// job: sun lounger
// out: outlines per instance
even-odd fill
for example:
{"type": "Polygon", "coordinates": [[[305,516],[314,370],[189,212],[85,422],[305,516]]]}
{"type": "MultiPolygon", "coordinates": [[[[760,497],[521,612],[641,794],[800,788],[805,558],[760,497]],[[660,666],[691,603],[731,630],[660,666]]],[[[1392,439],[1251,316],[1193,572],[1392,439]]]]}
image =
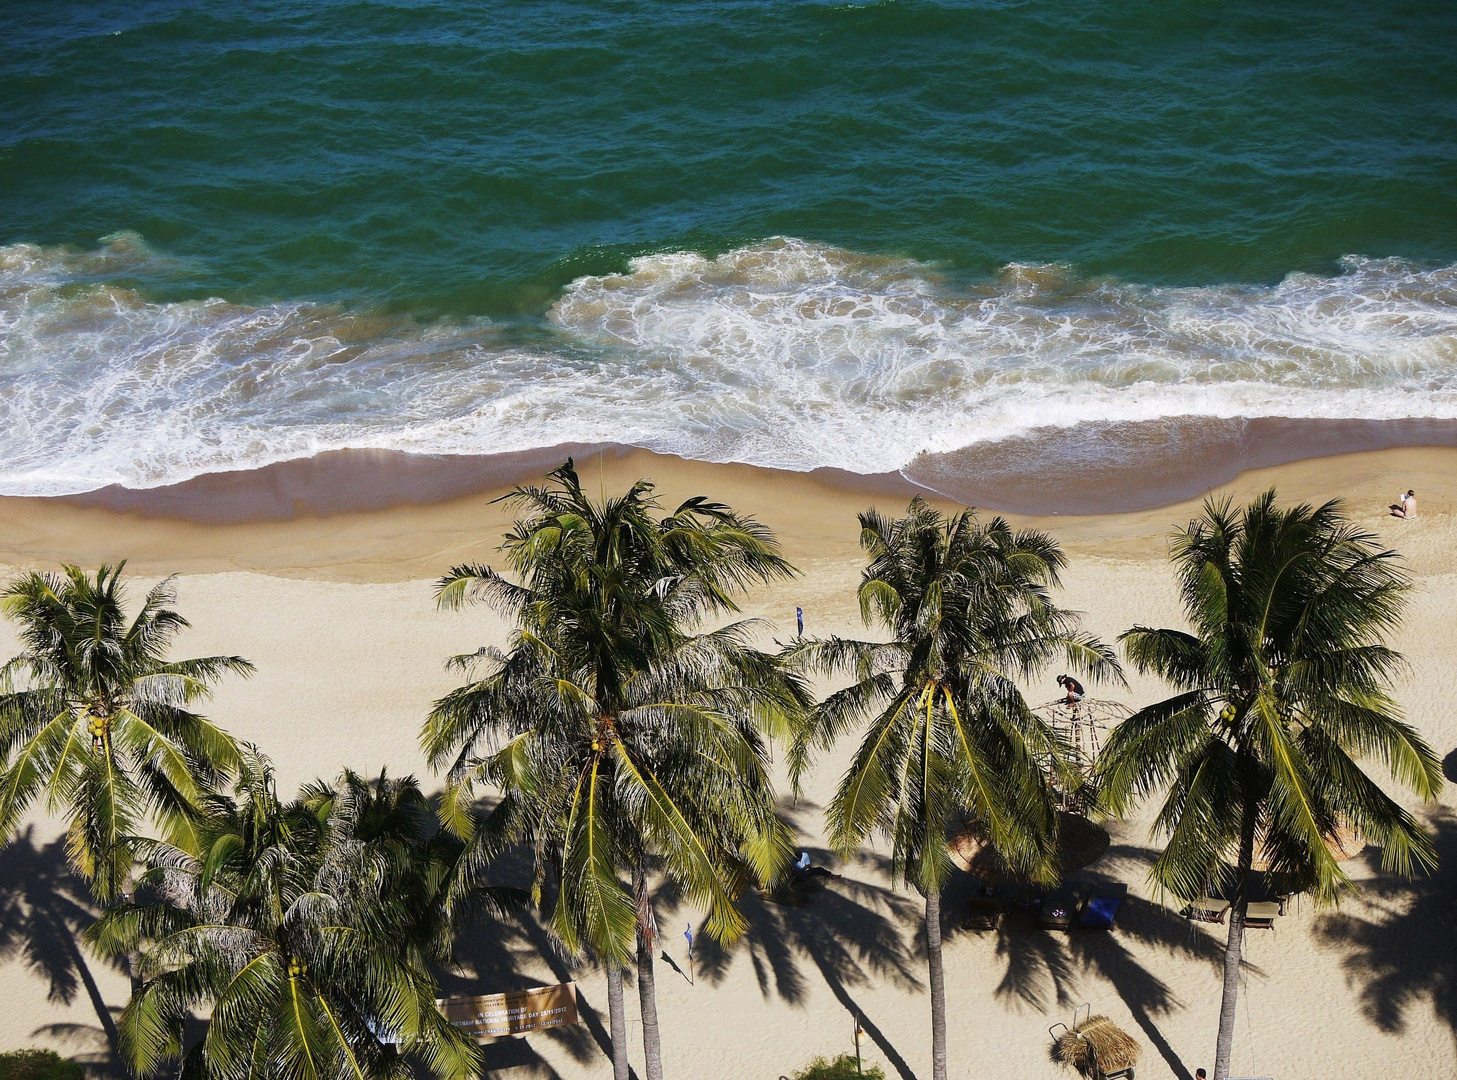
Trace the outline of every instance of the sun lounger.
{"type": "Polygon", "coordinates": [[[986,931],[997,930],[1000,924],[1003,912],[1001,901],[994,895],[981,895],[970,898],[968,906],[968,912],[965,925],[968,930],[986,931]]]}
{"type": "Polygon", "coordinates": [[[1194,921],[1223,924],[1230,907],[1229,901],[1213,897],[1203,896],[1190,903],[1183,913],[1188,918],[1194,921]]]}
{"type": "Polygon", "coordinates": [[[1043,891],[1040,887],[1023,883],[1012,883],[1001,886],[1000,891],[1001,896],[1005,903],[1022,910],[1029,911],[1036,910],[1041,901],[1043,891]]]}
{"type": "Polygon", "coordinates": [[[1248,903],[1245,921],[1246,928],[1267,929],[1273,929],[1275,919],[1280,915],[1280,905],[1275,902],[1262,901],[1248,903]]]}
{"type": "Polygon", "coordinates": [[[1127,885],[1119,883],[1097,884],[1091,889],[1080,917],[1080,923],[1083,927],[1091,929],[1111,929],[1127,893],[1127,885]]]}
{"type": "Polygon", "coordinates": [[[1043,900],[1039,916],[1039,925],[1044,929],[1065,931],[1069,929],[1077,904],[1077,896],[1070,889],[1058,889],[1047,895],[1043,900]]]}

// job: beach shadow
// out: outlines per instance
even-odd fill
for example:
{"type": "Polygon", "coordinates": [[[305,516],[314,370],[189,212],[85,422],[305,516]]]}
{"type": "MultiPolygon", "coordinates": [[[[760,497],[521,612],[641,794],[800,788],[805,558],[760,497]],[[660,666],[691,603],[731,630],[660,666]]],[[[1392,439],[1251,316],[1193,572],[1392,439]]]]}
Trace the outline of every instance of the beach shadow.
{"type": "Polygon", "coordinates": [[[1316,934],[1322,940],[1347,952],[1342,964],[1349,985],[1357,988],[1364,1013],[1382,1032],[1403,1033],[1414,1010],[1426,1005],[1457,1041],[1457,815],[1443,807],[1430,820],[1438,855],[1438,870],[1431,876],[1405,880],[1379,871],[1380,853],[1370,849],[1363,856],[1378,876],[1362,883],[1355,903],[1366,910],[1362,916],[1342,911],[1323,915],[1316,921],[1316,934]]]}
{"type": "MultiPolygon", "coordinates": [[[[739,900],[749,929],[727,948],[698,929],[694,949],[695,978],[719,986],[737,961],[748,958],[761,994],[799,1007],[806,1003],[815,973],[847,1013],[847,1032],[858,1018],[863,1031],[902,1080],[917,1080],[907,1061],[851,993],[856,988],[890,985],[915,992],[924,988],[918,973],[925,963],[909,949],[903,927],[919,923],[923,911],[921,897],[842,875],[796,897],[791,890],[779,890],[769,896],[751,888],[739,900]]],[[[889,881],[889,859],[863,852],[857,858],[860,876],[889,881]]],[[[653,895],[658,911],[675,916],[684,903],[680,890],[666,882],[653,895]]],[[[805,816],[822,812],[815,803],[781,800],[780,812],[794,827],[805,816]]],[[[827,848],[798,844],[796,850],[807,852],[815,866],[834,867],[839,860],[827,848]]]]}
{"type": "MultiPolygon", "coordinates": [[[[597,969],[581,965],[565,954],[557,940],[542,924],[535,911],[524,910],[505,917],[483,913],[457,928],[453,964],[437,972],[442,996],[469,996],[527,989],[544,983],[539,968],[544,963],[555,983],[574,981],[585,971],[596,973],[597,969]]],[[[482,1045],[483,1075],[509,1069],[522,1071],[518,1075],[558,1080],[560,1075],[531,1043],[540,1039],[561,1047],[575,1061],[584,1065],[597,1059],[599,1054],[611,1063],[612,1049],[605,1014],[593,1006],[580,982],[577,988],[579,1024],[507,1038],[496,1039],[482,1045]]],[[[514,850],[491,863],[490,884],[528,889],[531,878],[530,852],[514,850]]]]}
{"type": "MultiPolygon", "coordinates": [[[[1183,1008],[1184,1004],[1161,979],[1132,956],[1125,942],[1135,942],[1166,957],[1202,964],[1206,968],[1211,994],[1222,984],[1224,947],[1223,928],[1200,925],[1185,918],[1174,908],[1130,894],[1119,913],[1115,931],[1075,931],[1067,941],[1080,966],[1101,976],[1113,986],[1141,1030],[1178,1080],[1194,1080],[1163,1034],[1156,1020],[1183,1008]]],[[[1081,875],[1087,883],[1144,881],[1158,850],[1134,845],[1113,845],[1099,867],[1081,875]]],[[[1264,969],[1245,958],[1241,968],[1258,979],[1264,976],[1264,969]]]]}
{"type": "MultiPolygon", "coordinates": [[[[695,943],[696,977],[716,986],[724,981],[735,962],[748,959],[762,995],[800,1006],[807,1000],[812,975],[816,973],[847,1013],[847,1031],[858,1016],[864,1032],[903,1080],[915,1080],[915,1074],[903,1056],[853,996],[854,988],[888,985],[910,990],[922,990],[917,960],[907,944],[903,927],[921,916],[920,897],[845,877],[827,882],[800,906],[786,905],[753,891],[743,896],[740,906],[750,927],[736,943],[726,948],[702,934],[695,943]]],[[[888,860],[866,854],[860,860],[878,876],[888,875],[888,860]]],[[[833,857],[826,849],[801,846],[817,865],[832,865],[833,857]]],[[[666,911],[676,910],[677,897],[671,891],[657,898],[666,911]]]]}
{"type": "MultiPolygon", "coordinates": [[[[1001,999],[1046,1013],[1053,1007],[1070,1010],[1085,999],[1084,979],[1091,975],[1106,980],[1173,1075],[1181,1080],[1192,1080],[1192,1075],[1163,1034],[1158,1021],[1185,1006],[1170,987],[1130,950],[1131,943],[1167,956],[1206,965],[1214,987],[1222,974],[1223,942],[1166,907],[1131,894],[1124,900],[1113,931],[1084,930],[1076,926],[1064,933],[1040,928],[1036,911],[1010,910],[997,932],[996,955],[1005,968],[995,992],[1001,999]]],[[[1153,849],[1113,844],[1095,868],[1088,868],[1068,878],[1067,886],[1079,892],[1093,884],[1142,881],[1156,853],[1153,849]]],[[[954,881],[955,891],[948,889],[948,935],[969,934],[957,917],[979,881],[954,881]]],[[[1246,965],[1253,974],[1262,974],[1257,966],[1246,965]]]]}
{"type": "MultiPolygon", "coordinates": [[[[72,872],[66,860],[64,838],[39,846],[30,827],[0,851],[0,962],[17,960],[46,983],[48,1001],[69,1006],[83,993],[96,1017],[96,1025],[65,1023],[47,1025],[31,1034],[44,1035],[60,1044],[94,1076],[125,1076],[115,1053],[117,1042],[116,1016],[121,1010],[107,1005],[93,975],[93,964],[79,946],[80,936],[98,917],[85,882],[72,872]]],[[[124,973],[121,960],[112,965],[124,973]]]]}
{"type": "Polygon", "coordinates": [[[1447,754],[1443,761],[1443,773],[1448,782],[1457,783],[1457,748],[1447,754]]]}

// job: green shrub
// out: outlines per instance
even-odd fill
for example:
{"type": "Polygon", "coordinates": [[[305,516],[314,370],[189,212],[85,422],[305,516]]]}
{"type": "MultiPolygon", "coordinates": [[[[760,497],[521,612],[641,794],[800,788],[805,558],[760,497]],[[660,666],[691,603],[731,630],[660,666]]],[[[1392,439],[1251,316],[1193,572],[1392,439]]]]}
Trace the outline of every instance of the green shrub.
{"type": "Polygon", "coordinates": [[[74,1061],[62,1058],[53,1051],[32,1049],[0,1053],[0,1080],[83,1080],[84,1073],[81,1065],[74,1061]]]}
{"type": "Polygon", "coordinates": [[[858,1072],[854,1055],[842,1054],[831,1060],[821,1057],[815,1058],[799,1071],[793,1074],[792,1080],[859,1080],[862,1076],[871,1080],[885,1080],[885,1074],[882,1068],[876,1065],[865,1065],[862,1072],[858,1072]]]}

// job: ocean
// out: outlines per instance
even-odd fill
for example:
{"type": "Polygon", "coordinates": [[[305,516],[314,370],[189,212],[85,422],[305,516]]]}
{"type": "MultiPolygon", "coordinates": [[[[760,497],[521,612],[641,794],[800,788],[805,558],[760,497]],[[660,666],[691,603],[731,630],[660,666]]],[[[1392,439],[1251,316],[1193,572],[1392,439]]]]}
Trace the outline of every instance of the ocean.
{"type": "Polygon", "coordinates": [[[118,484],[141,489],[350,448],[478,457],[569,444],[624,443],[698,459],[905,475],[952,490],[976,460],[1141,464],[1202,452],[1206,432],[1245,449],[1275,419],[1328,444],[1352,422],[1385,422],[1424,440],[1457,409],[1457,4],[1086,1],[1082,3],[444,2],[8,2],[0,7],[0,495],[60,495],[118,484]]]}

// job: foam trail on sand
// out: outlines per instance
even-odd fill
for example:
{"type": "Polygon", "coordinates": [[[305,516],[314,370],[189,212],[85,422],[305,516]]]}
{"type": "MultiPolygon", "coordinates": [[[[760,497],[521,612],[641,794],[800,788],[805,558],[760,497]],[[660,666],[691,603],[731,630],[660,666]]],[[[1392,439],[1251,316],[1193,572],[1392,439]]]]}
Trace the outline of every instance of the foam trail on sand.
{"type": "Polygon", "coordinates": [[[1037,428],[1195,417],[1457,418],[1457,267],[1422,267],[1397,260],[1348,258],[1334,276],[1291,274],[1276,286],[1158,287],[1082,277],[1060,266],[1009,266],[994,280],[967,284],[924,264],[779,237],[714,257],[674,251],[634,258],[625,274],[577,279],[530,332],[482,319],[436,323],[303,301],[251,306],[217,300],[158,303],[123,284],[128,275],[163,260],[133,235],[119,234],[92,253],[17,244],[0,248],[0,494],[61,494],[117,483],[140,488],[344,448],[381,448],[422,453],[493,454],[572,442],[630,443],[689,457],[804,470],[826,465],[866,473],[901,469],[920,455],[1015,437],[1037,428]]]}

